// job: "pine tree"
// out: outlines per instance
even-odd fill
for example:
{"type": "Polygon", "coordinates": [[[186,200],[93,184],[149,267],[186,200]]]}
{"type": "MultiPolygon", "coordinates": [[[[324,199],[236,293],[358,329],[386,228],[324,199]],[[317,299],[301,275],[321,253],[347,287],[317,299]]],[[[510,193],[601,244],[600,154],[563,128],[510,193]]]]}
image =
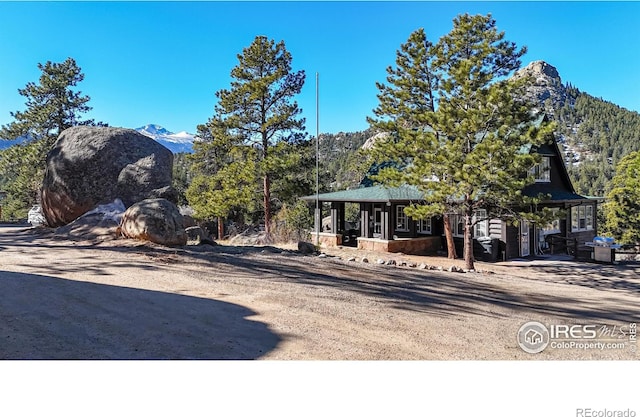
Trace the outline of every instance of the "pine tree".
{"type": "Polygon", "coordinates": [[[521,151],[524,145],[539,145],[551,134],[553,126],[547,122],[535,127],[531,103],[524,100],[525,78],[516,81],[506,78],[521,66],[520,58],[527,48],[518,49],[515,44],[504,40],[504,33],[498,32],[492,16],[472,16],[465,14],[455,18],[452,31],[440,39],[435,45],[419,46],[425,38],[421,29],[414,33],[398,53],[398,63],[402,63],[405,56],[419,56],[418,66],[429,71],[416,71],[414,65],[399,65],[395,75],[387,79],[395,88],[379,87],[381,104],[375,112],[379,119],[374,122],[379,128],[387,121],[392,132],[386,141],[378,143],[380,153],[401,163],[402,168],[387,168],[381,172],[380,179],[391,184],[411,184],[424,192],[426,204],[412,206],[406,209],[407,214],[415,218],[449,214],[462,215],[465,221],[464,240],[464,258],[467,269],[473,269],[472,228],[475,223],[474,212],[479,209],[485,209],[489,218],[503,218],[512,221],[521,217],[534,218],[531,213],[517,212],[513,208],[537,202],[521,195],[521,191],[531,180],[526,173],[537,161],[536,156],[521,151]],[[388,105],[408,99],[413,105],[388,105]]]}
{"type": "Polygon", "coordinates": [[[94,124],[93,120],[80,121],[80,115],[93,109],[87,105],[91,97],[71,89],[84,79],[84,75],[74,59],[68,57],[63,63],[53,63],[49,60],[44,64],[38,64],[38,68],[42,71],[38,84],[30,82],[22,89],[18,90],[19,94],[26,98],[26,111],[10,112],[15,121],[2,127],[0,131],[0,138],[10,140],[23,136],[28,136],[34,139],[45,139],[52,141],[64,130],[73,126],[94,124]]]}
{"type": "Polygon", "coordinates": [[[606,197],[606,202],[604,205],[604,210],[606,219],[605,228],[606,232],[611,234],[620,242],[624,244],[636,244],[640,243],[640,152],[633,152],[622,159],[617,166],[615,175],[611,182],[612,186],[606,197]]]}
{"type": "Polygon", "coordinates": [[[251,210],[254,199],[254,187],[257,180],[255,161],[255,149],[248,147],[237,146],[226,136],[224,131],[216,130],[217,125],[210,120],[208,124],[197,126],[199,141],[194,142],[194,154],[187,156],[190,162],[193,177],[185,193],[187,200],[194,209],[196,218],[211,220],[216,219],[218,224],[218,237],[222,238],[224,234],[224,219],[234,212],[244,213],[251,210]]]}
{"type": "Polygon", "coordinates": [[[231,70],[231,89],[222,89],[215,94],[218,99],[214,115],[207,125],[211,131],[215,144],[221,141],[242,149],[255,149],[255,169],[261,179],[262,187],[265,230],[268,239],[271,234],[271,220],[273,212],[271,190],[272,181],[284,164],[280,153],[274,151],[274,147],[281,142],[294,143],[304,137],[304,118],[299,118],[301,110],[293,99],[301,90],[305,80],[305,71],[292,72],[291,55],[286,49],[283,41],[276,43],[260,35],[238,56],[239,64],[231,70]]]}
{"type": "MultiPolygon", "coordinates": [[[[413,32],[397,53],[396,68],[387,67],[387,84],[375,83],[380,92],[377,96],[380,102],[374,113],[378,118],[367,118],[373,128],[388,134],[385,139],[381,140],[373,150],[374,155],[380,163],[393,157],[402,166],[411,156],[403,147],[405,143],[409,143],[412,151],[424,152],[426,157],[435,156],[432,147],[438,143],[438,134],[435,116],[435,106],[439,77],[437,70],[434,66],[434,45],[428,40],[424,29],[421,28],[413,32]]],[[[456,258],[456,251],[451,226],[449,210],[442,209],[428,212],[414,213],[415,216],[427,217],[437,212],[443,214],[445,233],[449,258],[456,258]]],[[[384,177],[389,184],[393,176],[400,173],[393,169],[387,171],[384,177]]],[[[396,185],[403,176],[396,176],[396,185]]],[[[435,165],[436,160],[429,162],[435,165]]]]}
{"type": "Polygon", "coordinates": [[[9,206],[13,215],[19,217],[26,215],[27,208],[36,202],[44,172],[46,155],[52,146],[60,132],[74,125],[105,125],[91,120],[81,120],[81,114],[92,110],[87,104],[91,98],[72,88],[84,79],[84,75],[72,57],[61,63],[46,62],[37,66],[42,72],[38,83],[30,82],[22,89],[18,89],[19,94],[26,98],[26,110],[9,113],[16,120],[0,127],[0,139],[12,140],[22,136],[26,137],[30,140],[22,145],[16,145],[0,154],[0,172],[3,176],[4,188],[7,193],[7,200],[5,204],[9,206]]]}

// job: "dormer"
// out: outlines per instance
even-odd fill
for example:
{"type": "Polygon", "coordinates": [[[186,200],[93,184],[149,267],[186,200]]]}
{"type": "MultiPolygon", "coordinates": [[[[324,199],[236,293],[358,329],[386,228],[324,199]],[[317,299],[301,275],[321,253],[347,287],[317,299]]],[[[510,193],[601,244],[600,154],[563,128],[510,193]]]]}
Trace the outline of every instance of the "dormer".
{"type": "Polygon", "coordinates": [[[534,179],[536,183],[551,183],[551,156],[542,156],[540,163],[536,165],[530,169],[529,173],[534,179]]]}

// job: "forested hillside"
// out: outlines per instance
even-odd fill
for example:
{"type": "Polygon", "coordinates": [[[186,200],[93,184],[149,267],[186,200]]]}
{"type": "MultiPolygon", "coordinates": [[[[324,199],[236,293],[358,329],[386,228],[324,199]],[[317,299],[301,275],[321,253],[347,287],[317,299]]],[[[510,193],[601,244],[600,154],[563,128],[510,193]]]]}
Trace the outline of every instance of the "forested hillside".
{"type": "Polygon", "coordinates": [[[375,133],[369,129],[364,131],[347,133],[342,132],[335,134],[320,134],[319,150],[320,170],[322,174],[321,179],[325,179],[324,183],[320,184],[321,191],[337,191],[357,187],[362,179],[368,168],[365,155],[361,151],[362,147],[368,139],[372,137],[375,133]]]}
{"type": "Polygon", "coordinates": [[[615,166],[625,156],[640,149],[640,114],[625,109],[611,103],[574,89],[570,94],[575,95],[575,106],[564,104],[555,115],[558,125],[558,137],[563,138],[569,150],[568,167],[576,188],[578,192],[589,195],[604,196],[608,190],[610,181],[615,171],[615,166]]]}
{"type": "Polygon", "coordinates": [[[640,114],[582,92],[570,83],[563,83],[556,68],[543,61],[535,61],[518,71],[515,76],[530,76],[533,82],[528,89],[528,96],[553,120],[557,122],[556,138],[564,151],[567,165],[577,191],[584,195],[604,196],[607,191],[617,163],[625,156],[632,152],[640,149],[640,114]]]}

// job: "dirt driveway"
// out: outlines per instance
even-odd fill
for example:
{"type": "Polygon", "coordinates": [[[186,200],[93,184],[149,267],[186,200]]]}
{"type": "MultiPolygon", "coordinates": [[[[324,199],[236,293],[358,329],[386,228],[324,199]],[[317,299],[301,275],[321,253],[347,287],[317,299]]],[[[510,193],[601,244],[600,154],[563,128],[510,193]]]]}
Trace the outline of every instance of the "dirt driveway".
{"type": "Polygon", "coordinates": [[[567,262],[513,262],[494,265],[477,263],[479,273],[446,272],[451,262],[441,258],[411,258],[398,255],[364,254],[353,250],[331,251],[327,257],[305,256],[286,248],[267,247],[203,246],[170,249],[128,240],[98,243],[55,239],[51,233],[15,227],[0,227],[0,359],[388,359],[491,360],[514,359],[540,360],[557,359],[634,359],[639,357],[629,336],[630,324],[640,322],[640,264],[608,266],[567,262]],[[515,339],[519,328],[530,320],[549,325],[597,325],[599,342],[616,344],[617,348],[550,348],[536,354],[523,352],[515,339]],[[444,271],[417,268],[420,263],[444,267],[444,271]],[[396,265],[378,265],[377,257],[396,260],[396,265]],[[363,264],[363,255],[371,260],[363,264]]]}

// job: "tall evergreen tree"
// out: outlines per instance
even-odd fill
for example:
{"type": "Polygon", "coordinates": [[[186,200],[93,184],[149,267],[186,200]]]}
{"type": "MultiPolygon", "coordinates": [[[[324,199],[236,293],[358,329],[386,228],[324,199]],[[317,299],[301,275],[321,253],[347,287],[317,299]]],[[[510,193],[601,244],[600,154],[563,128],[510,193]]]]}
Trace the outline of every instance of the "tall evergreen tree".
{"type": "Polygon", "coordinates": [[[254,200],[254,189],[257,179],[255,161],[255,149],[248,147],[235,146],[223,132],[219,131],[212,135],[216,128],[210,121],[207,125],[198,125],[198,136],[200,140],[194,143],[194,153],[188,157],[192,164],[193,177],[185,193],[189,204],[194,208],[196,217],[203,219],[217,219],[219,239],[224,236],[224,220],[233,212],[243,212],[250,211],[254,200]]]}
{"type": "Polygon", "coordinates": [[[417,46],[425,39],[420,29],[409,38],[408,46],[398,52],[399,59],[410,50],[418,51],[420,66],[430,71],[414,71],[412,65],[398,67],[398,75],[387,80],[395,87],[390,89],[380,85],[381,104],[376,114],[379,118],[373,122],[381,127],[387,121],[392,123],[394,132],[388,139],[377,144],[379,155],[385,155],[400,163],[381,171],[380,180],[392,184],[411,184],[424,192],[426,204],[412,206],[406,209],[408,215],[417,218],[441,214],[460,215],[464,217],[464,258],[467,269],[473,269],[472,228],[478,220],[474,215],[475,210],[485,209],[489,218],[504,218],[513,221],[517,218],[534,218],[533,214],[515,212],[513,207],[526,206],[538,200],[522,197],[521,190],[532,180],[526,176],[528,171],[536,162],[536,156],[521,152],[524,145],[539,145],[551,134],[553,125],[544,123],[536,127],[531,104],[522,99],[527,78],[515,81],[506,78],[521,65],[520,58],[527,48],[518,49],[514,43],[504,40],[504,33],[497,31],[495,20],[490,16],[464,14],[454,19],[452,30],[434,45],[417,46]],[[402,106],[385,108],[386,103],[405,101],[415,96],[418,104],[404,111],[402,106]],[[421,83],[416,82],[415,77],[422,77],[421,83]],[[393,100],[394,95],[402,100],[393,100]],[[418,121],[418,127],[411,121],[418,121]]]}
{"type": "MultiPolygon", "coordinates": [[[[291,65],[292,58],[283,41],[277,43],[262,36],[257,36],[250,46],[244,49],[238,56],[239,64],[231,70],[231,89],[223,89],[215,93],[218,99],[213,116],[208,123],[215,144],[219,141],[227,142],[236,147],[255,149],[255,166],[262,183],[262,187],[265,231],[268,238],[271,234],[271,220],[273,212],[271,192],[272,180],[284,166],[282,158],[287,156],[274,151],[274,146],[281,142],[294,143],[304,137],[304,118],[299,118],[301,110],[293,99],[302,89],[305,79],[304,71],[293,72],[291,65]]],[[[246,163],[235,161],[231,163],[246,163]]]]}
{"type": "Polygon", "coordinates": [[[91,110],[87,103],[91,98],[72,88],[84,79],[84,75],[73,58],[67,58],[63,63],[46,62],[37,66],[42,72],[38,83],[30,82],[22,89],[18,89],[19,95],[26,97],[26,110],[9,113],[16,120],[0,128],[0,139],[12,140],[25,135],[30,141],[22,145],[16,145],[0,154],[0,172],[3,176],[3,186],[7,193],[7,200],[5,204],[11,207],[11,215],[18,217],[24,216],[29,206],[36,202],[44,172],[46,154],[50,149],[60,132],[72,126],[97,124],[92,120],[81,120],[81,115],[91,110]]]}
{"type": "Polygon", "coordinates": [[[607,194],[604,209],[606,219],[605,230],[610,233],[619,241],[624,244],[636,244],[640,243],[640,152],[633,152],[622,159],[617,166],[615,175],[611,182],[612,188],[607,194]]]}
{"type": "Polygon", "coordinates": [[[18,90],[19,94],[26,98],[26,111],[10,112],[15,121],[2,127],[0,131],[0,138],[10,140],[23,136],[28,136],[34,139],[46,139],[52,142],[61,131],[73,126],[94,124],[93,120],[81,121],[81,114],[92,110],[87,104],[91,98],[71,89],[84,79],[84,75],[74,59],[69,57],[63,63],[55,63],[48,61],[44,64],[39,63],[38,67],[42,72],[38,84],[29,81],[25,87],[18,90]]]}
{"type": "MultiPolygon", "coordinates": [[[[438,133],[435,116],[437,91],[439,83],[439,75],[434,65],[434,45],[428,40],[424,29],[420,28],[412,33],[406,43],[401,45],[396,58],[396,68],[388,66],[387,84],[375,83],[380,92],[377,96],[380,103],[373,112],[379,119],[367,118],[372,127],[389,134],[373,149],[376,159],[382,162],[390,157],[397,158],[400,164],[404,165],[410,157],[411,150],[405,148],[405,143],[410,143],[413,151],[425,152],[425,157],[435,156],[432,147],[438,144],[438,133]]],[[[449,258],[456,258],[456,251],[450,221],[450,209],[438,210],[443,216],[448,253],[449,258]]],[[[403,177],[398,170],[387,170],[385,180],[390,183],[395,176],[395,183],[403,182],[403,177]]],[[[416,211],[415,215],[430,216],[427,212],[419,214],[416,211]]],[[[433,166],[437,165],[435,160],[431,162],[433,166]]],[[[445,175],[437,175],[444,180],[445,175]]]]}

